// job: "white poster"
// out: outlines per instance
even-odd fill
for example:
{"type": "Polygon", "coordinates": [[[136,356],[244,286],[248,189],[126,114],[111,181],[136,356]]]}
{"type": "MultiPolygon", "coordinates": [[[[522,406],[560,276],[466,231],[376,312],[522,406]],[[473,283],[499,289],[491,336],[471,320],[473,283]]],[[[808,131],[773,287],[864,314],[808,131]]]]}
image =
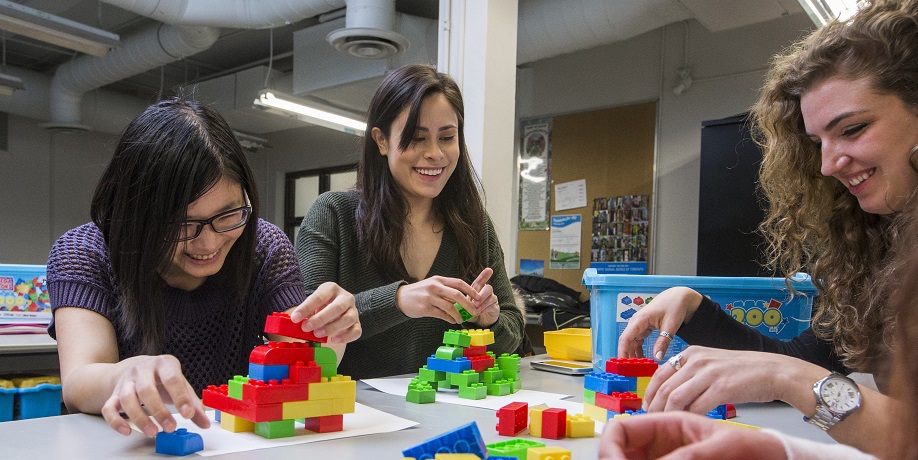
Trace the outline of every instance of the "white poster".
{"type": "Polygon", "coordinates": [[[550,253],[550,269],[580,269],[581,233],[582,215],[557,215],[551,217],[550,253]]]}
{"type": "Polygon", "coordinates": [[[549,196],[550,192],[549,179],[549,164],[551,145],[551,135],[552,123],[550,119],[524,121],[521,128],[522,135],[518,162],[520,176],[519,207],[519,230],[549,230],[549,196]]]}
{"type": "Polygon", "coordinates": [[[581,179],[574,181],[558,184],[555,187],[555,211],[586,207],[586,183],[585,179],[581,179]]]}

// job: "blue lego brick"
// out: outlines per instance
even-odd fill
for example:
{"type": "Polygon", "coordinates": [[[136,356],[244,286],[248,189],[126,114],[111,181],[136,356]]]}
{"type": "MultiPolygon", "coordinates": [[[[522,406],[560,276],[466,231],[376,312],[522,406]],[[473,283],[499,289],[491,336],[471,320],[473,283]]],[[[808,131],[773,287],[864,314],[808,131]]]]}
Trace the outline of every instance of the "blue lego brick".
{"type": "Polygon", "coordinates": [[[433,355],[428,358],[426,367],[430,370],[435,371],[440,371],[450,373],[462,373],[463,371],[471,369],[471,361],[466,358],[458,358],[454,360],[448,360],[438,359],[433,355]]]}
{"type": "Polygon", "coordinates": [[[161,454],[184,456],[203,450],[203,440],[200,434],[189,432],[184,428],[180,428],[171,433],[161,432],[157,434],[155,444],[155,452],[161,454]]]}
{"type": "Polygon", "coordinates": [[[706,413],[707,417],[715,419],[726,420],[726,410],[727,412],[726,404],[718,406],[707,414],[706,413]]]}
{"type": "Polygon", "coordinates": [[[289,365],[264,365],[253,363],[249,363],[249,378],[266,382],[273,380],[281,381],[289,378],[289,365]]]}
{"type": "Polygon", "coordinates": [[[469,453],[474,454],[481,458],[487,458],[487,450],[476,423],[472,422],[428,440],[416,446],[403,450],[403,457],[412,457],[418,460],[433,460],[437,453],[469,453]]]}
{"type": "Polygon", "coordinates": [[[615,374],[600,372],[593,372],[585,376],[584,381],[584,388],[598,393],[609,394],[616,392],[635,392],[637,389],[637,377],[626,377],[615,374]]]}
{"type": "Polygon", "coordinates": [[[643,415],[648,413],[645,410],[641,409],[639,410],[627,410],[623,412],[624,414],[633,415],[643,415]]]}

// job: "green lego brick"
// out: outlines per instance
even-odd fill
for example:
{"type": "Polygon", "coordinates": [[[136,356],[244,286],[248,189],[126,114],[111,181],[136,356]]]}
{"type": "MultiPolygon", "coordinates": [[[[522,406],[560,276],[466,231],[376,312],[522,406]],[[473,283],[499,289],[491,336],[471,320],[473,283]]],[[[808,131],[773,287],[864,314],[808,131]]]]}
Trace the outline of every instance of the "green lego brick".
{"type": "Polygon", "coordinates": [[[463,349],[459,347],[445,345],[439,347],[435,354],[436,359],[448,360],[452,361],[453,360],[463,357],[463,349]]]}
{"type": "Polygon", "coordinates": [[[481,372],[481,382],[487,384],[495,382],[499,380],[503,379],[503,374],[501,370],[497,367],[493,367],[481,372]]]}
{"type": "Polygon", "coordinates": [[[447,379],[445,372],[441,371],[435,371],[428,369],[426,365],[419,369],[419,376],[422,380],[433,383],[439,382],[447,379]]]}
{"type": "Polygon", "coordinates": [[[416,403],[418,404],[431,403],[435,402],[436,394],[436,388],[418,378],[414,378],[409,384],[406,396],[407,401],[416,403]]]}
{"type": "Polygon", "coordinates": [[[243,391],[242,389],[243,385],[249,381],[249,378],[246,376],[235,375],[233,379],[228,381],[228,396],[234,399],[241,400],[243,399],[242,395],[243,391]]]}
{"type": "Polygon", "coordinates": [[[449,330],[444,333],[443,342],[446,345],[451,345],[458,346],[464,348],[468,348],[471,344],[471,338],[465,331],[459,330],[449,330]]]}
{"type": "Polygon", "coordinates": [[[467,370],[460,373],[447,373],[449,378],[449,382],[451,386],[456,385],[454,386],[463,387],[468,386],[471,384],[480,383],[479,374],[473,370],[467,370]]]}
{"type": "Polygon", "coordinates": [[[495,360],[498,368],[500,368],[503,374],[504,378],[518,378],[520,373],[520,357],[516,354],[509,355],[511,354],[503,353],[495,360]]]}
{"type": "Polygon", "coordinates": [[[525,439],[515,438],[510,440],[487,444],[486,447],[489,456],[496,456],[515,457],[519,459],[526,459],[528,448],[545,447],[545,444],[537,441],[533,441],[525,439]]]}
{"type": "Polygon", "coordinates": [[[294,419],[263,422],[255,422],[254,433],[267,439],[274,439],[288,437],[292,437],[295,431],[294,426],[294,419]]]}
{"type": "Polygon", "coordinates": [[[596,392],[591,390],[585,389],[584,388],[583,398],[583,402],[595,405],[595,398],[596,392]]]}
{"type": "Polygon", "coordinates": [[[512,388],[511,393],[515,393],[521,390],[522,388],[522,383],[520,379],[512,379],[512,388]]]}
{"type": "Polygon", "coordinates": [[[463,322],[465,322],[475,317],[473,315],[462,307],[459,303],[454,303],[454,306],[460,314],[463,322]]]}
{"type": "Polygon", "coordinates": [[[314,360],[318,365],[322,365],[328,363],[337,363],[337,356],[334,350],[328,347],[314,347],[313,354],[314,352],[314,360]]]}
{"type": "Polygon", "coordinates": [[[513,383],[509,381],[505,380],[501,380],[488,384],[487,385],[487,390],[489,395],[500,396],[511,394],[513,387],[513,383]]]}
{"type": "Polygon", "coordinates": [[[459,387],[458,397],[465,399],[476,400],[485,399],[488,394],[487,387],[480,383],[472,383],[471,385],[459,387]]]}

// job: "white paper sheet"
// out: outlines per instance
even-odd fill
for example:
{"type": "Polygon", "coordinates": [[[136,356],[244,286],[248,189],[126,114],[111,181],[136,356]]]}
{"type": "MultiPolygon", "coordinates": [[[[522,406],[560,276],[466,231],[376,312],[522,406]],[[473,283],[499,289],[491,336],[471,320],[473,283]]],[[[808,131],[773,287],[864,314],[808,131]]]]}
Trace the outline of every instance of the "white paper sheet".
{"type": "MultiPolygon", "coordinates": [[[[497,410],[506,405],[513,402],[525,402],[531,406],[543,404],[553,407],[552,403],[571,396],[569,395],[528,390],[521,390],[516,393],[502,396],[488,396],[484,399],[478,400],[472,400],[461,398],[454,392],[438,391],[436,395],[436,402],[497,410]]],[[[387,378],[383,379],[366,379],[362,381],[378,390],[392,395],[405,396],[410,382],[412,378],[387,378]]]]}

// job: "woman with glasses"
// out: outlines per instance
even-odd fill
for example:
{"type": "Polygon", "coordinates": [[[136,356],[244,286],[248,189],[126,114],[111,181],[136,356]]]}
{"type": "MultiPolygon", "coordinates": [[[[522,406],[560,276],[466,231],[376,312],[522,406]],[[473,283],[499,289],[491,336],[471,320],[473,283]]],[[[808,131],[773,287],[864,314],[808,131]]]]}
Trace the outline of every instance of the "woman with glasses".
{"type": "Polygon", "coordinates": [[[259,219],[254,177],[241,147],[228,125],[215,111],[186,99],[170,99],[153,104],[127,126],[95,191],[90,210],[92,222],[66,232],[53,247],[48,260],[48,282],[54,316],[48,332],[58,341],[64,401],[72,412],[101,413],[112,427],[127,436],[132,421],[148,438],[159,431],[150,416],[167,432],[177,425],[165,405],[173,404],[182,416],[205,428],[209,423],[197,394],[208,385],[224,383],[235,375],[246,375],[250,350],[262,343],[266,317],[274,312],[288,312],[304,329],[325,338],[341,357],[345,343],[360,336],[361,330],[353,296],[331,282],[316,287],[309,297],[304,289],[290,241],[276,226],[259,219]]]}
{"type": "Polygon", "coordinates": [[[469,159],[464,138],[463,101],[458,85],[449,77],[423,65],[410,65],[395,70],[386,77],[371,101],[356,190],[326,193],[320,196],[304,218],[295,244],[307,290],[332,280],[354,294],[364,330],[363,338],[350,344],[339,369],[359,379],[416,372],[443,343],[443,333],[449,329],[488,328],[494,333],[495,343],[487,348],[495,353],[514,352],[522,342],[525,327],[521,312],[516,306],[497,237],[480,197],[479,181],[469,159]],[[469,315],[463,317],[455,305],[461,306],[469,315]]]}

